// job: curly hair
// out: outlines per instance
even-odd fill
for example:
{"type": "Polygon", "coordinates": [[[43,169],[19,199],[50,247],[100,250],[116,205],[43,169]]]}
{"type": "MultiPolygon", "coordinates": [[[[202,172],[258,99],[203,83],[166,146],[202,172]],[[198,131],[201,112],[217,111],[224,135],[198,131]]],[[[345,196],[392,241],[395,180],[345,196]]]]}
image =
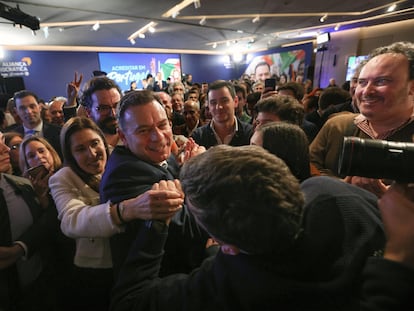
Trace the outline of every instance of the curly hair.
{"type": "Polygon", "coordinates": [[[235,147],[224,145],[218,145],[184,163],[181,171],[180,178],[189,208],[200,226],[204,228],[217,240],[234,245],[246,252],[252,254],[271,254],[285,253],[292,248],[299,229],[302,216],[304,199],[297,180],[283,161],[260,147],[256,146],[247,146],[235,147]]]}

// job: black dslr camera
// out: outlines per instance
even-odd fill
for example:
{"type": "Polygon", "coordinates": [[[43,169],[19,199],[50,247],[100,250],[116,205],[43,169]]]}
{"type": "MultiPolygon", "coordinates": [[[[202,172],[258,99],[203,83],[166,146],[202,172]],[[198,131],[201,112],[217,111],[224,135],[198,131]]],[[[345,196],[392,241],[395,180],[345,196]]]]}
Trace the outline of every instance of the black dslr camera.
{"type": "Polygon", "coordinates": [[[414,182],[414,143],[388,141],[380,140],[364,139],[356,137],[344,137],[344,141],[342,151],[339,158],[338,172],[340,176],[359,176],[373,178],[395,180],[401,182],[414,182]]]}

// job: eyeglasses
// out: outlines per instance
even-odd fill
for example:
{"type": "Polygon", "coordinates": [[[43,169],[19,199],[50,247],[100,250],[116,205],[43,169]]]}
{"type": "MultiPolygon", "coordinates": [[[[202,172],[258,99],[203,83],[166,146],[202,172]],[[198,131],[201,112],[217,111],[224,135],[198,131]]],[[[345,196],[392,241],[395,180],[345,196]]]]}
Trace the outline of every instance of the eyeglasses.
{"type": "Polygon", "coordinates": [[[102,105],[98,106],[94,109],[97,109],[95,110],[101,113],[108,113],[112,111],[116,111],[117,107],[117,103],[114,107],[107,105],[102,105]]]}
{"type": "Polygon", "coordinates": [[[10,147],[11,150],[18,150],[20,147],[20,143],[16,144],[15,144],[11,146],[10,147]]]}

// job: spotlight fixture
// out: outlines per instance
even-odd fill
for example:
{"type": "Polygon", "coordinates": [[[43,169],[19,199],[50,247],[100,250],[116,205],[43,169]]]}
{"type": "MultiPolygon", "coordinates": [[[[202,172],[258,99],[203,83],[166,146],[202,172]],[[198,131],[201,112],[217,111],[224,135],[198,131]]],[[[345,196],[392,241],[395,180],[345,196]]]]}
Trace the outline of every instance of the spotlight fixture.
{"type": "Polygon", "coordinates": [[[48,27],[44,27],[42,28],[45,38],[47,39],[49,35],[49,28],[48,27]]]}
{"type": "Polygon", "coordinates": [[[180,13],[180,11],[176,11],[172,13],[171,17],[175,19],[180,13]]]}
{"type": "Polygon", "coordinates": [[[212,47],[215,49],[216,47],[217,49],[217,43],[213,43],[212,47]]]}
{"type": "Polygon", "coordinates": [[[328,16],[329,15],[325,14],[320,18],[320,21],[321,23],[325,22],[328,16]]]}
{"type": "Polygon", "coordinates": [[[182,0],[181,2],[177,4],[167,11],[162,14],[162,17],[166,18],[173,17],[171,18],[176,18],[179,14],[181,10],[182,10],[188,6],[194,4],[194,6],[196,9],[200,8],[201,4],[201,1],[199,0],[182,0]]]}
{"type": "Polygon", "coordinates": [[[132,45],[135,45],[136,41],[132,38],[129,40],[132,45]]]}
{"type": "Polygon", "coordinates": [[[396,9],[396,5],[394,2],[389,8],[388,6],[387,12],[392,12],[396,9]]]}
{"type": "Polygon", "coordinates": [[[100,27],[100,26],[99,22],[97,22],[92,26],[92,30],[94,31],[98,31],[100,27]]]}
{"type": "Polygon", "coordinates": [[[256,16],[256,17],[252,19],[252,23],[256,23],[260,21],[260,16],[256,16]]]}
{"type": "Polygon", "coordinates": [[[205,25],[206,23],[206,17],[203,17],[199,22],[200,25],[205,25]]]}
{"type": "Polygon", "coordinates": [[[151,22],[147,24],[132,34],[127,38],[129,40],[139,38],[143,39],[147,36],[144,34],[148,31],[152,33],[155,32],[155,26],[158,24],[152,21],[151,22]]]}
{"type": "Polygon", "coordinates": [[[336,24],[336,26],[334,28],[335,31],[338,31],[340,28],[340,24],[336,24]]]}

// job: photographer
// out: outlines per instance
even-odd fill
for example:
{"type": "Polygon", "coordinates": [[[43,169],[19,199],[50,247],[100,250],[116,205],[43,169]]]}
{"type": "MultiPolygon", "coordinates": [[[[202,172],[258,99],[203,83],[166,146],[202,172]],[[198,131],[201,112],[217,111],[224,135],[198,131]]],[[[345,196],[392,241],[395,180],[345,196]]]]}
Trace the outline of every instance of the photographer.
{"type": "MultiPolygon", "coordinates": [[[[413,106],[414,82],[414,44],[409,42],[398,42],[388,46],[377,48],[372,52],[366,65],[361,69],[355,94],[360,114],[342,114],[329,119],[322,128],[310,146],[310,152],[311,162],[324,174],[338,176],[338,158],[342,145],[343,137],[354,136],[366,139],[375,139],[406,142],[411,140],[414,130],[413,106]]],[[[381,180],[361,177],[347,177],[345,181],[362,187],[374,193],[379,197],[386,191],[387,187],[381,180]]]]}

